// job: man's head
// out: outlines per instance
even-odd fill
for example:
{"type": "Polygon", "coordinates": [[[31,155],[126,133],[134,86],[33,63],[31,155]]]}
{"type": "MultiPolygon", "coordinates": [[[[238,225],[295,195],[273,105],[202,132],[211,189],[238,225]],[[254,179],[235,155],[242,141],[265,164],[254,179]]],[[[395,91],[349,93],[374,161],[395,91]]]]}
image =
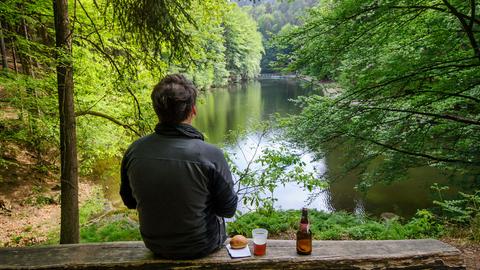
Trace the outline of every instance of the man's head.
{"type": "Polygon", "coordinates": [[[173,74],[165,77],[155,86],[152,92],[151,97],[154,109],[161,123],[176,124],[183,122],[190,122],[196,113],[195,102],[196,104],[197,90],[193,84],[193,83],[180,74],[173,74]]]}

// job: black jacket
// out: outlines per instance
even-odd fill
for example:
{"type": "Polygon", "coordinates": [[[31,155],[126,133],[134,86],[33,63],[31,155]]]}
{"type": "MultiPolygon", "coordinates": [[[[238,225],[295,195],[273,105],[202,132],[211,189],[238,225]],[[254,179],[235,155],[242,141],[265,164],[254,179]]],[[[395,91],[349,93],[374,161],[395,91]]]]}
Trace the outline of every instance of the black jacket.
{"type": "Polygon", "coordinates": [[[186,124],[170,125],[158,124],[153,134],[143,137],[132,144],[124,155],[121,170],[121,185],[120,194],[126,206],[131,209],[136,208],[139,214],[140,230],[145,246],[161,257],[170,258],[192,258],[201,257],[209,254],[220,247],[226,239],[225,227],[223,217],[232,217],[235,213],[238,199],[233,187],[233,183],[230,170],[221,150],[203,141],[203,135],[191,126],[186,124]]]}

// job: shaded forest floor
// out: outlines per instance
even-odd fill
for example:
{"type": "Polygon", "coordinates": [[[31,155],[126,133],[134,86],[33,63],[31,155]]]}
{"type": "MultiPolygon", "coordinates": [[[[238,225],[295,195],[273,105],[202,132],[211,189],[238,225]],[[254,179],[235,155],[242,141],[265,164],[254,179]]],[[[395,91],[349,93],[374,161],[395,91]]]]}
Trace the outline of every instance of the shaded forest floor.
{"type": "MultiPolygon", "coordinates": [[[[41,166],[36,163],[36,157],[24,147],[19,146],[11,143],[1,142],[0,146],[3,151],[2,158],[4,162],[0,168],[0,229],[0,247],[15,246],[26,246],[53,242],[59,237],[57,236],[60,226],[60,192],[59,179],[58,175],[41,166]]],[[[86,181],[79,182],[79,198],[81,203],[91,196],[93,185],[86,181]]]]}
{"type": "Polygon", "coordinates": [[[456,247],[457,248],[462,252],[464,260],[465,260],[467,268],[467,270],[479,270],[480,268],[480,243],[474,243],[470,241],[467,241],[463,239],[445,238],[441,239],[442,241],[456,247]]]}

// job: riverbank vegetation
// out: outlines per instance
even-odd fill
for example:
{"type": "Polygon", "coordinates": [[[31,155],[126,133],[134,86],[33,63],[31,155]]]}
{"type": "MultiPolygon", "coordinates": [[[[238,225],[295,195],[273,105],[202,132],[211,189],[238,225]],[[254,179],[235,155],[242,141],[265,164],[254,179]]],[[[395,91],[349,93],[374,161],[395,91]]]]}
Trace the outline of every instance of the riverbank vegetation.
{"type": "MultiPolygon", "coordinates": [[[[314,239],[321,240],[394,240],[432,238],[440,239],[449,237],[456,238],[464,238],[471,241],[480,241],[480,233],[477,219],[476,225],[468,226],[458,226],[427,210],[419,210],[415,216],[409,219],[393,215],[386,217],[371,217],[364,215],[359,215],[343,212],[333,212],[329,213],[310,209],[309,218],[314,239]]],[[[236,216],[234,221],[228,222],[227,231],[230,236],[240,234],[251,237],[251,231],[256,228],[264,228],[268,230],[270,239],[295,239],[295,234],[298,228],[299,218],[302,213],[298,210],[271,210],[262,209],[236,216]]],[[[141,239],[138,227],[138,219],[133,211],[118,211],[104,215],[99,218],[94,218],[89,222],[83,223],[80,232],[82,242],[128,241],[141,239]]],[[[101,210],[96,214],[104,214],[101,210]]]]}
{"type": "Polygon", "coordinates": [[[289,119],[285,124],[291,130],[290,135],[312,149],[317,149],[325,156],[330,149],[342,144],[355,149],[356,156],[345,167],[356,168],[362,171],[360,187],[367,188],[377,181],[395,181],[411,167],[432,166],[444,169],[449,173],[459,172],[474,186],[480,183],[478,167],[480,163],[480,123],[478,117],[480,110],[480,82],[477,75],[480,71],[479,33],[475,29],[480,27],[480,22],[475,16],[478,6],[464,1],[445,1],[430,5],[414,5],[419,1],[390,2],[360,1],[339,1],[334,3],[323,2],[310,10],[305,23],[279,39],[280,43],[292,46],[293,51],[289,56],[288,70],[293,70],[321,79],[335,79],[342,89],[342,94],[336,98],[324,97],[316,95],[297,100],[304,109],[302,113],[289,119]],[[381,158],[379,165],[367,169],[368,161],[381,158]]]}
{"type": "Polygon", "coordinates": [[[315,95],[300,98],[296,101],[303,109],[301,113],[282,120],[289,138],[317,153],[319,158],[327,156],[336,149],[347,149],[350,154],[344,163],[343,173],[335,175],[327,173],[324,178],[334,181],[354,171],[359,175],[357,190],[367,191],[378,183],[390,183],[403,180],[410,169],[420,167],[433,167],[439,169],[457,186],[462,186],[466,194],[459,193],[457,200],[436,204],[442,208],[441,216],[453,224],[463,223],[474,229],[479,216],[477,199],[480,188],[479,168],[480,162],[480,61],[478,5],[475,1],[322,1],[308,12],[303,25],[293,28],[276,39],[279,46],[288,46],[292,49],[289,54],[277,56],[279,66],[284,66],[287,72],[295,71],[322,80],[335,80],[343,91],[336,97],[315,95]],[[471,200],[473,204],[469,206],[464,204],[465,200],[471,200]]]}

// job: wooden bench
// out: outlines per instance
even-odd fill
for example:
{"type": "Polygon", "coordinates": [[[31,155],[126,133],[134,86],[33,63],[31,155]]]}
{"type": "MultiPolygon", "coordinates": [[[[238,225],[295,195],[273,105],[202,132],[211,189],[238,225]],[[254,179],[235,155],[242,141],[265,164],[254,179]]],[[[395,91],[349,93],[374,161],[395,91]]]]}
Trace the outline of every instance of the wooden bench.
{"type": "MultiPolygon", "coordinates": [[[[295,249],[295,241],[289,240],[269,240],[267,244],[267,256],[238,259],[231,259],[225,248],[205,258],[196,260],[168,260],[156,259],[150,251],[146,249],[142,242],[119,242],[18,248],[0,248],[0,269],[337,269],[465,269],[464,263],[457,249],[442,242],[435,240],[427,239],[423,240],[377,241],[314,241],[312,255],[306,256],[297,255],[295,249]]],[[[252,248],[251,241],[249,245],[252,248]]]]}

